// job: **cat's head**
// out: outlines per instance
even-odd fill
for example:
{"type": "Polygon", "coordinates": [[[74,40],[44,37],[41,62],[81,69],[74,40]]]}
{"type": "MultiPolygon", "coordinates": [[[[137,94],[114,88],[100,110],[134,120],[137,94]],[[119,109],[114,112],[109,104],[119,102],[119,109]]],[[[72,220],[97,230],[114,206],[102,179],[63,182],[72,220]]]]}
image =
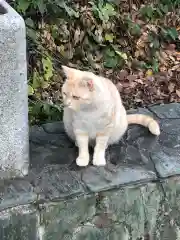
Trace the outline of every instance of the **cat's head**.
{"type": "Polygon", "coordinates": [[[93,80],[93,73],[79,70],[65,66],[61,66],[66,76],[66,80],[62,87],[62,92],[63,102],[65,106],[70,108],[74,110],[75,111],[88,107],[88,105],[92,103],[93,99],[93,95],[95,88],[93,80]]]}

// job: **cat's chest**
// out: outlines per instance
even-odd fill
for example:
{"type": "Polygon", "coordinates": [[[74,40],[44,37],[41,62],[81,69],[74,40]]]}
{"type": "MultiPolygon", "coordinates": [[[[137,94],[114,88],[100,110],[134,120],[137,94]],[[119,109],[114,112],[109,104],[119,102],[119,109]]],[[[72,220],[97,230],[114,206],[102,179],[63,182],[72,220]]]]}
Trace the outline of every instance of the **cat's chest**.
{"type": "Polygon", "coordinates": [[[94,111],[96,112],[92,112],[84,113],[85,112],[80,113],[75,116],[74,117],[73,121],[75,126],[79,128],[92,134],[93,135],[97,133],[97,131],[102,131],[108,123],[109,121],[108,113],[106,112],[94,111]]]}

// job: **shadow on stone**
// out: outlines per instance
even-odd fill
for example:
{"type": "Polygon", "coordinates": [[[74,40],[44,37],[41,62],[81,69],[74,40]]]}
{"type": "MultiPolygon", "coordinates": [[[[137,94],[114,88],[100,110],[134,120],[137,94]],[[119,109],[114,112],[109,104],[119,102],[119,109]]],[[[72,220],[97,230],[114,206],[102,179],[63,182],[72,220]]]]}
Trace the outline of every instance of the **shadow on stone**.
{"type": "Polygon", "coordinates": [[[6,14],[7,12],[7,11],[0,3],[0,15],[6,14]]]}

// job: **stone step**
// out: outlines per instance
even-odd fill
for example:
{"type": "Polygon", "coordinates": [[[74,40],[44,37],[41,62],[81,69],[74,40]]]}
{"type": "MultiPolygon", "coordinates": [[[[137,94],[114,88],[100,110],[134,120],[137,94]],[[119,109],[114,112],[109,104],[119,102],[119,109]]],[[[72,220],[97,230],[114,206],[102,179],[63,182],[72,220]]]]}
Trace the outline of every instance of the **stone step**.
{"type": "Polygon", "coordinates": [[[180,104],[169,104],[148,107],[144,109],[131,110],[130,112],[142,113],[154,116],[161,125],[161,135],[157,137],[153,136],[146,128],[139,126],[130,126],[124,138],[117,144],[107,149],[106,156],[108,163],[106,167],[96,167],[92,165],[82,168],[76,166],[75,161],[78,152],[76,147],[67,137],[61,122],[50,123],[39,126],[33,126],[30,130],[30,169],[27,177],[4,180],[0,180],[0,233],[1,239],[29,240],[33,239],[54,240],[80,239],[95,240],[128,240],[152,239],[154,240],[179,239],[180,223],[179,219],[180,213],[180,180],[179,173],[180,129],[179,125],[180,119],[180,104]],[[17,231],[17,221],[19,227],[17,231]]]}

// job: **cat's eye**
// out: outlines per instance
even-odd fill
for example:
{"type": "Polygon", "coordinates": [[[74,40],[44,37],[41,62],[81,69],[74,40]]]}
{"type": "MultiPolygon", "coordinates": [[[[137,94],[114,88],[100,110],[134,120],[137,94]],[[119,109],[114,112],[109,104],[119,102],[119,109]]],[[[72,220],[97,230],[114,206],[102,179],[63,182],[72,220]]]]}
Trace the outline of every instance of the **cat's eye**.
{"type": "Polygon", "coordinates": [[[64,91],[63,94],[64,95],[66,96],[66,93],[64,91]]]}
{"type": "Polygon", "coordinates": [[[77,96],[73,96],[73,99],[78,100],[81,98],[77,96]]]}

